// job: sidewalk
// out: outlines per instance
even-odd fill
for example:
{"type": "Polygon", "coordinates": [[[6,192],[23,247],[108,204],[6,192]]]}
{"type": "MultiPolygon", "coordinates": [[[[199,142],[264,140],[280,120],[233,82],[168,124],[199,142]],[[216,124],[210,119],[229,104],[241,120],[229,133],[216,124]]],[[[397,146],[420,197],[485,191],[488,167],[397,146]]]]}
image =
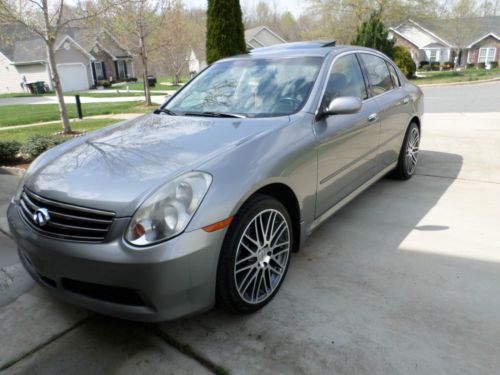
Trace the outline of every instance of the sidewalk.
{"type": "MultiPolygon", "coordinates": [[[[133,119],[138,117],[144,115],[144,113],[123,113],[119,114],[113,114],[103,115],[87,116],[82,120],[95,119],[107,119],[126,120],[133,119]]],[[[5,131],[36,126],[50,125],[57,124],[61,123],[60,119],[55,121],[51,121],[35,123],[31,124],[10,126],[0,127],[0,132],[5,131]]],[[[71,124],[72,123],[83,121],[76,118],[70,119],[71,124]]]]}

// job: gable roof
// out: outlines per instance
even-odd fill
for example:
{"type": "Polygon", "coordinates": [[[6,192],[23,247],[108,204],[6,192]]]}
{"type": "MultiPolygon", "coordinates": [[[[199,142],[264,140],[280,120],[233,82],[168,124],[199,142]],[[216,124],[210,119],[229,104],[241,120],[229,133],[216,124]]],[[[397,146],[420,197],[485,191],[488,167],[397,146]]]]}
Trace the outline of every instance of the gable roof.
{"type": "MultiPolygon", "coordinates": [[[[15,64],[20,63],[46,61],[46,47],[40,37],[21,26],[12,26],[2,27],[0,34],[8,36],[0,39],[0,51],[11,61],[15,64]]],[[[130,53],[120,45],[112,35],[107,30],[103,29],[96,31],[89,29],[73,27],[69,27],[61,31],[56,41],[56,50],[62,48],[63,42],[68,41],[77,47],[77,49],[93,60],[92,52],[92,48],[98,43],[113,59],[127,57],[131,57],[130,53]]]]}
{"type": "Polygon", "coordinates": [[[486,17],[478,17],[455,19],[423,19],[416,21],[410,19],[398,26],[390,29],[396,34],[401,36],[421,48],[432,43],[431,39],[444,45],[448,46],[468,48],[479,41],[492,34],[494,37],[500,35],[500,16],[488,16],[486,17]],[[467,25],[467,29],[463,36],[463,40],[459,42],[453,43],[456,38],[457,27],[464,27],[459,25],[467,25]],[[456,43],[460,43],[461,45],[455,46],[456,43]]]}
{"type": "Polygon", "coordinates": [[[451,47],[451,44],[428,29],[411,19],[409,19],[401,24],[394,28],[390,28],[390,30],[406,39],[419,48],[424,48],[431,45],[440,44],[444,46],[451,47]]]}
{"type": "Polygon", "coordinates": [[[259,26],[245,30],[245,40],[248,47],[253,48],[265,47],[270,46],[275,44],[286,43],[286,40],[285,40],[266,26],[259,26]],[[259,34],[265,33],[274,40],[270,43],[262,40],[262,36],[259,40],[259,34]]]}
{"type": "Polygon", "coordinates": [[[474,41],[467,46],[467,48],[471,48],[474,45],[488,37],[492,37],[500,41],[500,36],[492,32],[491,32],[487,34],[474,41]]]}

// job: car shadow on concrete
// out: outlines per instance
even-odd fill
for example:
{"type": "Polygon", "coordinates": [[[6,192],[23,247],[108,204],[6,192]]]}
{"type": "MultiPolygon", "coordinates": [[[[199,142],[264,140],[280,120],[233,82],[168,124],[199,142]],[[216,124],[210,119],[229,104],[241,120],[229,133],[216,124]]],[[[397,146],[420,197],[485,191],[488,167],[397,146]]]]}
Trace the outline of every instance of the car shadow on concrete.
{"type": "MultiPolygon", "coordinates": [[[[293,256],[289,272],[282,288],[273,301],[259,312],[249,315],[236,315],[217,309],[202,315],[156,325],[147,325],[110,319],[99,329],[85,325],[79,328],[91,342],[104,343],[105,351],[113,352],[114,338],[108,337],[118,326],[123,344],[129,347],[128,355],[142,354],[141,341],[148,348],[155,330],[160,330],[190,353],[195,353],[236,373],[342,373],[357,374],[422,372],[434,373],[459,371],[471,365],[480,374],[498,361],[493,344],[494,337],[498,337],[500,324],[491,326],[480,323],[486,320],[500,322],[496,312],[500,307],[499,298],[487,302],[491,305],[485,308],[482,300],[500,292],[500,273],[498,264],[457,256],[440,255],[435,248],[457,248],[455,221],[439,212],[438,203],[446,205],[445,195],[457,180],[463,162],[461,155],[423,150],[416,176],[407,182],[386,178],[377,183],[323,224],[308,240],[302,250],[293,256]],[[492,276],[486,283],[477,277],[483,274],[492,276]],[[152,332],[136,335],[146,329],[152,332]],[[127,344],[135,340],[138,345],[127,344]]],[[[58,361],[58,355],[43,359],[46,366],[50,361],[58,361]]],[[[110,361],[108,370],[119,367],[119,361],[110,361]]],[[[118,343],[116,351],[123,354],[118,343]]]]}

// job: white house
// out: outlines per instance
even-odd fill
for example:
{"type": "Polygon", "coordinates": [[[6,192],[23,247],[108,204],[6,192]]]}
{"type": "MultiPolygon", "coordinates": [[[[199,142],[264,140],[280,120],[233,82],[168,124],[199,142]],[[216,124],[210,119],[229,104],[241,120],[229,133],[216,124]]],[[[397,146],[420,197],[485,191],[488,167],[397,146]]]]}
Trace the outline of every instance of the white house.
{"type": "MultiPolygon", "coordinates": [[[[97,32],[76,28],[68,28],[58,39],[56,45],[56,62],[62,85],[63,91],[73,91],[86,90],[96,85],[98,80],[112,79],[114,81],[124,80],[135,75],[132,56],[116,40],[107,30],[101,30],[97,32]]],[[[17,26],[0,30],[9,40],[0,40],[0,93],[9,93],[22,92],[26,90],[25,83],[44,81],[52,90],[46,53],[45,45],[41,38],[17,26]]]]}

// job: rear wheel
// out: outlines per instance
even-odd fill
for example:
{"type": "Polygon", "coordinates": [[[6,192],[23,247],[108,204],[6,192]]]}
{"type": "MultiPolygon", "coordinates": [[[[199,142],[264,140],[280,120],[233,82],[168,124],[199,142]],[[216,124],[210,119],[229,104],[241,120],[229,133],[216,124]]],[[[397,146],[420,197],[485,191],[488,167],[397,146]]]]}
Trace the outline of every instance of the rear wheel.
{"type": "Polygon", "coordinates": [[[231,310],[236,312],[249,313],[258,310],[270,301],[278,291],[288,270],[293,242],[293,237],[291,221],[286,208],[274,198],[262,195],[254,197],[241,208],[230,227],[223,244],[219,261],[217,280],[217,293],[218,301],[231,310]]]}
{"type": "Polygon", "coordinates": [[[393,173],[395,177],[404,180],[411,178],[415,172],[417,166],[419,153],[420,135],[420,129],[416,123],[411,123],[407,130],[402,147],[400,153],[397,166],[393,173]]]}

